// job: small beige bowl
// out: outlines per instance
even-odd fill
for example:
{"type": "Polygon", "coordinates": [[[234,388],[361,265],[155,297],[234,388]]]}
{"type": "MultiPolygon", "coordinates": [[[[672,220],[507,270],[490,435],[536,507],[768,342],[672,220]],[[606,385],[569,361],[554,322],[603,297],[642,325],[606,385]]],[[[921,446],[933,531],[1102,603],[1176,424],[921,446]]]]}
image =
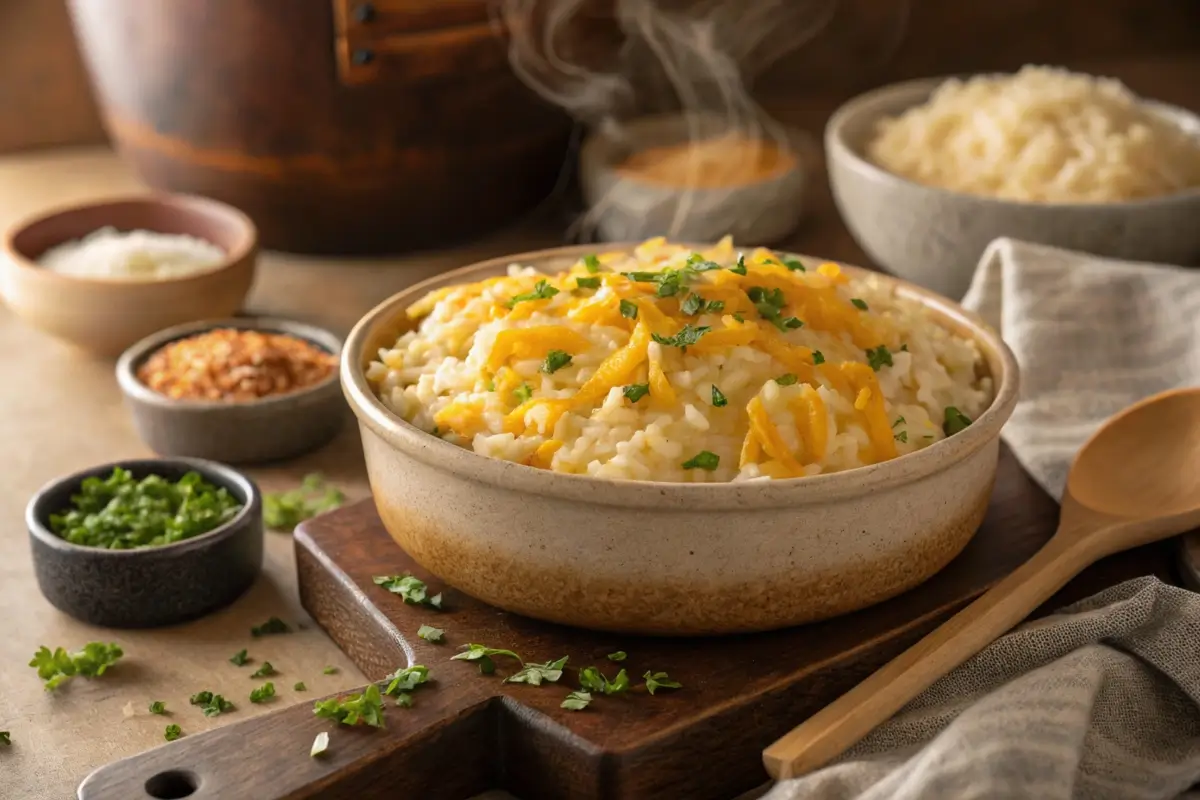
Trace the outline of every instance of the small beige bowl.
{"type": "Polygon", "coordinates": [[[137,341],[158,330],[191,321],[231,316],[239,311],[253,283],[257,256],[257,231],[252,221],[237,209],[209,199],[182,195],[157,194],[104,201],[54,211],[14,226],[5,236],[3,257],[0,261],[0,293],[10,309],[27,324],[94,354],[112,358],[137,341]],[[107,225],[122,231],[142,229],[169,234],[186,234],[207,240],[225,250],[227,260],[220,266],[198,274],[150,281],[135,281],[65,275],[39,266],[36,260],[50,248],[87,235],[107,225]]]}
{"type": "Polygon", "coordinates": [[[715,484],[624,482],[555,473],[476,454],[428,434],[397,417],[377,399],[365,376],[365,366],[409,326],[404,310],[431,289],[500,275],[514,262],[554,272],[587,253],[590,248],[574,247],[499,258],[441,275],[395,295],[368,313],[347,337],[341,364],[342,387],[359,423],[372,492],[387,531],[416,561],[457,589],[503,609],[549,621],[602,630],[663,635],[702,635],[769,630],[839,615],[888,599],[928,579],[958,554],[975,533],[987,509],[998,462],[999,434],[1017,402],[1018,366],[1002,340],[980,318],[927,291],[893,280],[899,294],[922,304],[943,325],[978,342],[997,391],[993,403],[968,429],[915,453],[865,468],[801,479],[715,484]]]}
{"type": "MultiPolygon", "coordinates": [[[[1176,264],[1192,264],[1200,255],[1200,188],[1157,198],[1126,202],[1077,204],[1018,202],[965,194],[917,184],[888,172],[866,160],[863,154],[879,120],[925,102],[948,77],[909,81],[873,90],[849,101],[830,117],[825,133],[825,150],[834,202],[853,237],[874,262],[901,277],[956,300],[965,294],[984,249],[992,240],[1004,236],[1118,259],[1176,264]]],[[[1200,139],[1200,117],[1175,107],[1143,100],[1146,108],[1200,139]]]]}
{"type": "Polygon", "coordinates": [[[716,137],[729,132],[729,122],[705,115],[682,116],[677,114],[644,118],[622,125],[619,130],[599,129],[586,140],[580,151],[580,172],[582,188],[589,210],[586,220],[595,226],[602,240],[620,242],[640,240],[663,235],[678,241],[713,241],[728,234],[736,241],[753,241],[768,244],[782,240],[795,229],[803,215],[807,181],[806,160],[812,160],[813,145],[797,131],[779,127],[788,146],[794,151],[795,165],[767,179],[747,184],[692,190],[623,175],[618,166],[638,150],[688,142],[689,136],[716,137]],[[678,212],[680,227],[672,229],[678,212]]]}

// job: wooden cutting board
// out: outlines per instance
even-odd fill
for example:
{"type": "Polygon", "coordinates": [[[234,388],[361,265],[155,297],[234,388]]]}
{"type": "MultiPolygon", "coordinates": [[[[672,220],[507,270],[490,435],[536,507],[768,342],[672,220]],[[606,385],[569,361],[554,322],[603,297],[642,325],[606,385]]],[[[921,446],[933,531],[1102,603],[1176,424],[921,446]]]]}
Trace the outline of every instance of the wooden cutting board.
{"type": "MultiPolygon", "coordinates": [[[[449,589],[417,566],[388,536],[369,500],[304,524],[294,535],[302,604],[373,681],[413,662],[430,667],[434,683],[417,691],[413,708],[386,707],[386,729],[333,728],[305,703],[184,739],[98,770],[81,785],[80,800],[126,800],[149,797],[363,800],[412,796],[461,800],[488,789],[505,789],[526,800],[644,800],[675,797],[727,800],[768,780],[760,759],[762,748],[861,679],[1032,555],[1054,531],[1058,508],[1003,447],[994,495],[982,528],[960,556],[929,582],[891,601],[839,619],[768,634],[710,639],[649,639],[568,629],[507,614],[449,589]],[[571,667],[598,666],[610,678],[623,666],[638,685],[647,670],[664,671],[684,685],[680,691],[597,697],[585,711],[563,710],[559,703],[577,684],[576,671],[568,670],[560,683],[535,687],[501,682],[512,669],[500,658],[497,675],[483,676],[469,663],[448,660],[467,641],[513,650],[529,661],[542,662],[568,655],[571,667]],[[427,581],[432,591],[446,590],[443,612],[409,605],[373,583],[372,577],[408,571],[427,581]],[[312,739],[321,730],[331,730],[330,752],[318,760],[307,755],[312,739]],[[447,644],[434,645],[415,636],[422,623],[445,629],[447,644]],[[621,665],[610,663],[605,656],[621,649],[629,654],[621,665]]],[[[1159,545],[1109,558],[1076,580],[1052,605],[1079,598],[1127,578],[1151,573],[1173,581],[1171,546],[1159,545]]]]}

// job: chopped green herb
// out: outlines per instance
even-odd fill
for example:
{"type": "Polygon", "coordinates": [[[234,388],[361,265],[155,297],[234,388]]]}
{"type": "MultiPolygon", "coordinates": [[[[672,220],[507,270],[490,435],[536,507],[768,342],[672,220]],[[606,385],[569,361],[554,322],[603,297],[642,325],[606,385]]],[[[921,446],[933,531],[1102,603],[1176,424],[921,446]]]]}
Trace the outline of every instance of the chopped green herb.
{"type": "Polygon", "coordinates": [[[169,742],[179,739],[182,735],[181,727],[177,724],[169,724],[165,727],[164,734],[164,739],[169,742]]]}
{"type": "MultiPolygon", "coordinates": [[[[319,473],[310,473],[304,477],[299,487],[282,493],[268,493],[264,495],[263,504],[264,524],[273,530],[290,531],[302,522],[338,508],[345,502],[345,495],[339,488],[326,484],[323,475],[319,473]]],[[[435,428],[434,435],[439,435],[435,428]]]]}
{"type": "Polygon", "coordinates": [[[909,352],[909,349],[907,343],[903,343],[900,348],[900,351],[905,352],[909,352]]]}
{"type": "Polygon", "coordinates": [[[547,280],[543,279],[536,283],[534,288],[531,292],[515,295],[504,305],[511,310],[517,304],[521,302],[548,299],[552,298],[559,293],[558,289],[550,285],[547,280]]]}
{"type": "Polygon", "coordinates": [[[292,690],[299,692],[307,690],[306,684],[301,681],[295,683],[292,690]]]}
{"type": "Polygon", "coordinates": [[[709,471],[717,469],[719,462],[719,456],[709,451],[702,451],[695,456],[682,464],[682,468],[687,469],[703,469],[709,471]]]}
{"type": "Polygon", "coordinates": [[[265,702],[275,696],[275,688],[273,683],[268,681],[261,686],[252,690],[249,696],[250,702],[257,704],[265,702]]]}
{"type": "Polygon", "coordinates": [[[267,621],[260,625],[252,627],[251,631],[251,635],[256,638],[267,635],[283,634],[292,633],[291,628],[283,621],[277,617],[270,617],[267,621]]]}
{"type": "Polygon", "coordinates": [[[695,344],[704,335],[710,331],[710,326],[693,327],[690,323],[684,325],[673,337],[664,337],[658,334],[652,334],[652,339],[661,345],[685,348],[695,344]]]}
{"type": "Polygon", "coordinates": [[[814,350],[812,354],[813,364],[818,365],[825,363],[825,358],[822,352],[818,350],[814,350]]]}
{"type": "Polygon", "coordinates": [[[944,413],[944,418],[943,431],[947,436],[951,436],[967,428],[973,422],[969,418],[953,406],[946,406],[944,413]]]}
{"type": "Polygon", "coordinates": [[[892,355],[886,346],[881,344],[876,349],[868,349],[865,351],[869,364],[874,371],[878,371],[884,366],[893,366],[893,362],[892,355]]]}
{"type": "Polygon", "coordinates": [[[908,443],[908,432],[909,431],[905,430],[895,434],[894,439],[902,443],[908,443]]]}
{"type": "Polygon", "coordinates": [[[683,314],[688,315],[694,315],[704,308],[705,302],[703,297],[695,293],[691,293],[681,302],[680,309],[683,314]]]}
{"type": "Polygon", "coordinates": [[[176,482],[153,474],[138,480],[128,470],[118,467],[106,478],[90,477],[83,480],[77,493],[71,496],[69,508],[49,516],[49,527],[57,536],[76,545],[117,550],[159,546],[190,539],[218,528],[234,518],[244,506],[227,489],[210,483],[197,472],[188,472],[176,482]]]}
{"type": "Polygon", "coordinates": [[[728,403],[728,399],[714,383],[711,387],[711,404],[715,407],[725,407],[728,403]]]}
{"type": "Polygon", "coordinates": [[[903,416],[899,416],[893,423],[892,428],[894,428],[906,422],[905,418],[903,416]]]}
{"type": "Polygon", "coordinates": [[[154,701],[149,704],[149,710],[151,714],[162,715],[167,713],[165,702],[161,701],[154,701]]]}
{"type": "Polygon", "coordinates": [[[930,434],[922,437],[922,438],[928,440],[933,439],[936,437],[934,435],[930,434]]]}
{"type": "Polygon", "coordinates": [[[524,683],[535,686],[540,686],[543,681],[550,682],[557,682],[561,677],[569,657],[565,656],[557,660],[539,664],[529,663],[524,665],[521,670],[505,679],[509,683],[524,683]]]}
{"type": "Polygon", "coordinates": [[[373,683],[366,686],[362,694],[356,694],[317,701],[314,705],[314,715],[335,720],[340,724],[351,726],[361,724],[379,728],[384,727],[382,700],[379,686],[373,683]]]}
{"type": "Polygon", "coordinates": [[[658,689],[678,689],[682,688],[680,683],[669,678],[666,672],[657,672],[647,671],[644,675],[645,685],[649,694],[653,695],[658,689]]]}
{"type": "Polygon", "coordinates": [[[698,273],[708,271],[717,270],[722,268],[720,264],[704,258],[704,256],[698,253],[692,253],[687,260],[687,265],[694,271],[698,273]]]}
{"type": "Polygon", "coordinates": [[[246,649],[242,649],[233,655],[229,660],[232,664],[239,666],[243,666],[249,662],[248,652],[246,649]]]}
{"type": "Polygon", "coordinates": [[[796,259],[784,260],[783,264],[791,271],[796,271],[805,272],[806,268],[800,260],[796,259]]]}
{"type": "Polygon", "coordinates": [[[585,278],[581,277],[576,279],[577,287],[581,289],[598,289],[601,285],[601,278],[596,277],[585,278]]]}
{"type": "Polygon", "coordinates": [[[38,676],[44,681],[44,687],[48,692],[77,675],[90,678],[100,677],[124,655],[122,648],[114,643],[88,642],[81,650],[70,653],[60,646],[53,651],[43,645],[35,653],[28,666],[36,668],[38,676]]]}
{"type": "Polygon", "coordinates": [[[411,708],[414,702],[412,693],[401,693],[395,697],[395,703],[396,707],[411,708]]]}
{"type": "Polygon", "coordinates": [[[598,257],[594,254],[588,254],[583,259],[583,263],[588,272],[594,274],[600,270],[601,266],[598,257]]]}
{"type": "Polygon", "coordinates": [[[490,379],[485,382],[485,388],[487,392],[495,392],[495,384],[494,380],[490,379]]]}
{"type": "Polygon", "coordinates": [[[585,691],[571,691],[559,706],[568,710],[579,711],[584,710],[588,705],[592,698],[591,694],[585,691]]]}
{"type": "Polygon", "coordinates": [[[791,373],[786,373],[775,379],[776,383],[782,386],[788,386],[795,385],[798,381],[798,377],[791,373]]]}
{"type": "Polygon", "coordinates": [[[460,647],[464,652],[452,656],[451,660],[460,660],[477,662],[480,674],[490,674],[494,672],[495,666],[492,656],[506,656],[517,660],[523,666],[524,662],[515,652],[508,650],[491,648],[481,644],[469,643],[460,647]]]}
{"type": "Polygon", "coordinates": [[[734,273],[743,276],[747,274],[747,268],[744,259],[744,255],[739,254],[736,264],[728,269],[734,273]]]}
{"type": "Polygon", "coordinates": [[[866,311],[868,310],[868,305],[864,300],[857,298],[852,298],[850,302],[856,307],[861,310],[866,311]]]}
{"type": "Polygon", "coordinates": [[[624,387],[622,391],[623,396],[632,403],[636,403],[650,392],[649,384],[631,384],[624,387]]]}
{"type": "Polygon", "coordinates": [[[268,677],[277,674],[277,672],[273,666],[268,660],[261,665],[259,669],[250,676],[253,679],[268,677]]]}
{"type": "Polygon", "coordinates": [[[323,674],[330,675],[337,674],[338,668],[332,666],[328,666],[323,669],[323,674]]]}
{"type": "Polygon", "coordinates": [[[4,730],[0,730],[0,744],[7,746],[11,746],[11,732],[4,730]]]}
{"type": "Polygon", "coordinates": [[[528,401],[532,398],[533,390],[528,383],[523,383],[513,391],[514,398],[519,405],[528,401]]]}
{"type": "Polygon", "coordinates": [[[540,370],[546,374],[552,374],[560,369],[569,365],[572,363],[572,356],[564,351],[555,349],[549,351],[540,370]]]}
{"type": "Polygon", "coordinates": [[[747,295],[754,304],[761,317],[768,320],[780,330],[785,331],[799,328],[803,326],[803,322],[796,317],[792,316],[786,318],[782,317],[782,311],[786,304],[786,297],[780,288],[769,289],[762,287],[752,287],[747,290],[747,295]]]}
{"type": "Polygon", "coordinates": [[[438,628],[423,624],[419,628],[417,633],[418,637],[433,643],[440,643],[444,642],[444,630],[438,628]]]}
{"type": "Polygon", "coordinates": [[[623,693],[629,688],[629,679],[625,669],[621,669],[610,682],[596,667],[587,667],[580,670],[579,679],[581,688],[590,693],[597,693],[608,695],[623,693]]]}
{"type": "Polygon", "coordinates": [[[310,757],[317,757],[322,755],[327,751],[330,738],[328,732],[322,731],[317,734],[310,749],[310,757]]]}
{"type": "Polygon", "coordinates": [[[638,306],[633,302],[622,298],[619,303],[619,307],[621,316],[630,319],[637,319],[638,315],[638,306]]]}
{"type": "Polygon", "coordinates": [[[739,313],[735,313],[731,316],[739,323],[744,323],[745,321],[744,317],[739,313]]]}
{"type": "Polygon", "coordinates": [[[209,692],[205,692],[201,695],[207,695],[208,699],[207,702],[201,704],[201,709],[205,716],[212,717],[219,715],[223,713],[235,710],[235,705],[231,702],[225,699],[222,695],[209,692]]]}
{"type": "Polygon", "coordinates": [[[205,690],[194,694],[190,697],[189,702],[192,705],[208,705],[212,700],[214,696],[211,691],[205,690]]]}
{"type": "Polygon", "coordinates": [[[423,605],[441,610],[443,597],[441,593],[429,597],[426,583],[406,572],[402,575],[390,576],[373,576],[373,582],[377,585],[402,598],[406,604],[417,605],[423,605]]]}
{"type": "Polygon", "coordinates": [[[621,662],[626,660],[627,654],[623,651],[617,651],[607,655],[608,660],[615,662],[621,662]]]}
{"type": "Polygon", "coordinates": [[[382,680],[379,685],[387,684],[382,694],[397,697],[403,694],[411,693],[419,686],[429,681],[429,669],[422,665],[415,665],[399,669],[382,680]]]}

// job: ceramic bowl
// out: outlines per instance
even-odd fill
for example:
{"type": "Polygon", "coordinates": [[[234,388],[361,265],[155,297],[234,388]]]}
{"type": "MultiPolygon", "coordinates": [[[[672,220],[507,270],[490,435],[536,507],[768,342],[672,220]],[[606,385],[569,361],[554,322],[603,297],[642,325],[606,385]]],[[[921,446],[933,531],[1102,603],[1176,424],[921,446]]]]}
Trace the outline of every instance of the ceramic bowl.
{"type": "MultiPolygon", "coordinates": [[[[1120,259],[1177,264],[1193,263],[1200,255],[1200,228],[1194,221],[1200,214],[1200,188],[1162,197],[1127,202],[1078,204],[1017,202],[970,195],[917,184],[883,170],[862,156],[879,120],[925,102],[946,77],[906,82],[877,89],[850,100],[829,119],[824,136],[829,177],[835,203],[848,229],[872,261],[899,276],[951,298],[961,298],[969,286],[979,258],[990,241],[1003,236],[1120,259]]],[[[1200,118],[1179,108],[1148,102],[1144,104],[1153,112],[1200,138],[1200,118]]]]}
{"type": "Polygon", "coordinates": [[[431,289],[503,274],[508,263],[530,264],[550,272],[566,267],[589,250],[576,247],[495,259],[425,281],[384,301],[359,322],[347,339],[341,366],[342,385],[359,423],[369,478],[377,508],[390,535],[421,565],[461,591],[508,611],[584,628],[661,635],[702,635],[769,630],[830,617],[883,601],[928,579],[963,549],[984,518],[997,468],[1000,431],[1017,400],[1018,372],[1014,358],[999,336],[976,316],[927,291],[896,280],[897,293],[921,303],[942,325],[978,341],[997,390],[993,404],[966,430],[915,453],[860,469],[800,479],[716,484],[622,482],[551,472],[479,455],[434,437],[397,417],[376,398],[363,373],[367,363],[407,327],[404,310],[431,289]]]}
{"type": "Polygon", "coordinates": [[[156,351],[171,342],[217,328],[233,328],[287,334],[304,340],[334,355],[340,354],[341,340],[331,332],[304,323],[264,317],[248,317],[190,323],[160,331],[136,343],[119,357],[115,373],[138,433],[143,442],[159,455],[203,458],[234,464],[259,463],[295,457],[324,445],[336,436],[347,416],[336,370],[318,384],[290,393],[247,402],[230,402],[172,399],[147,387],[137,376],[138,369],[156,351]]]}
{"type": "Polygon", "coordinates": [[[145,628],[176,624],[203,616],[230,604],[249,588],[261,570],[263,551],[262,499],[255,482],[231,468],[208,461],[184,459],[141,459],[101,465],[53,481],[33,495],[24,514],[31,544],[35,573],[41,593],[60,611],[89,624],[115,628],[145,628]],[[49,526],[49,516],[69,507],[71,496],[77,493],[84,478],[108,476],[116,466],[130,470],[136,479],[155,473],[175,481],[194,469],[210,482],[228,489],[244,506],[237,516],[226,524],[200,536],[164,546],[129,550],[112,550],[75,545],[53,534],[49,526]]]}
{"type": "Polygon", "coordinates": [[[209,199],[181,195],[159,194],[90,203],[50,212],[16,225],[6,235],[0,267],[0,292],[9,308],[27,324],[94,354],[112,358],[138,340],[158,330],[189,321],[230,316],[238,312],[253,282],[257,255],[257,231],[252,221],[237,209],[209,199]],[[222,248],[228,256],[222,265],[203,273],[151,281],[135,281],[67,275],[37,266],[36,260],[51,247],[83,237],[106,225],[122,230],[144,229],[167,234],[186,234],[205,239],[222,248]]]}
{"type": "Polygon", "coordinates": [[[585,141],[580,152],[580,174],[584,196],[591,210],[586,218],[604,240],[622,242],[666,235],[675,240],[712,241],[731,234],[735,241],[778,242],[794,230],[803,216],[807,179],[806,159],[811,160],[812,145],[798,132],[780,127],[779,134],[796,153],[796,165],[769,179],[737,186],[693,190],[637,179],[621,173],[617,168],[633,151],[685,142],[697,131],[701,137],[718,136],[728,131],[728,122],[702,115],[666,115],[644,118],[622,125],[619,132],[600,128],[585,141]]]}

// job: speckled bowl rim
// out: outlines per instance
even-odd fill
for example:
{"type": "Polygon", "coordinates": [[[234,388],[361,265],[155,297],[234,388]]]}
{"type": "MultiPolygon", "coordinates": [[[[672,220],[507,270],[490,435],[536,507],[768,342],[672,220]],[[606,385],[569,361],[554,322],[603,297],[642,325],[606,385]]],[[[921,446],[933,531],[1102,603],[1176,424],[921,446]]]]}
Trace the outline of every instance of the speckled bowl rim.
{"type": "Polygon", "coordinates": [[[178,457],[158,458],[129,458],[89,467],[50,481],[35,491],[26,505],[25,520],[27,530],[40,541],[48,546],[65,552],[86,553],[105,558],[135,558],[167,553],[177,553],[210,547],[216,540],[237,534],[247,520],[262,514],[262,494],[254,481],[233,467],[206,459],[178,457]],[[38,517],[39,507],[49,494],[65,486],[74,485],[78,487],[87,477],[109,474],[117,467],[125,468],[140,464],[167,465],[196,471],[211,482],[225,488],[235,487],[247,497],[240,511],[229,521],[208,532],[177,542],[158,546],[116,550],[75,544],[56,535],[38,517]]]}
{"type": "Polygon", "coordinates": [[[125,350],[118,359],[115,368],[116,379],[124,394],[142,403],[180,411],[202,411],[210,413],[221,410],[252,408],[269,408],[273,406],[293,403],[299,398],[328,393],[339,381],[339,370],[336,366],[325,379],[304,389],[254,400],[233,402],[187,399],[173,399],[152,390],[139,380],[136,373],[141,364],[154,352],[171,342],[220,328],[232,328],[290,335],[307,341],[321,348],[340,360],[344,344],[342,339],[332,332],[311,324],[282,318],[266,316],[246,316],[185,323],[158,331],[138,341],[125,350]]]}
{"type": "MultiPolygon", "coordinates": [[[[618,480],[553,472],[478,454],[433,436],[396,416],[373,394],[365,375],[365,364],[377,354],[365,351],[377,326],[394,325],[409,305],[431,290],[452,284],[481,279],[515,263],[539,267],[596,252],[594,244],[527,252],[487,260],[424,280],[378,304],[354,326],[343,349],[340,372],[344,394],[358,421],[395,448],[436,469],[509,490],[605,505],[662,509],[665,497],[692,510],[795,506],[858,497],[866,493],[912,483],[952,467],[995,440],[1014,409],[1019,391],[1019,367],[1009,347],[981,318],[939,295],[896,278],[849,265],[842,265],[854,277],[873,275],[905,297],[920,303],[934,315],[968,331],[980,347],[985,360],[1000,367],[993,371],[994,397],[989,407],[967,429],[914,453],[885,462],[844,471],[808,477],[752,482],[694,483],[618,480]]],[[[606,243],[605,250],[632,249],[633,243],[606,243]]],[[[799,254],[785,253],[802,259],[825,260],[799,254]]]]}
{"type": "Polygon", "coordinates": [[[207,279],[235,267],[251,255],[258,246],[258,228],[248,215],[235,207],[204,196],[182,193],[160,192],[145,192],[104,198],[100,200],[55,206],[19,220],[5,231],[2,247],[17,268],[38,273],[52,280],[61,280],[79,284],[93,284],[111,286],[179,285],[207,279]],[[140,203],[150,205],[171,205],[174,201],[190,213],[203,216],[223,216],[233,219],[242,230],[236,247],[228,251],[220,264],[199,272],[144,281],[137,281],[99,276],[82,276],[58,272],[44,268],[28,258],[15,247],[15,239],[28,228],[56,217],[72,215],[88,210],[129,203],[140,203]]]}
{"type": "MultiPolygon", "coordinates": [[[[1200,198],[1200,186],[1165,195],[1123,201],[1101,202],[1042,202],[1011,200],[967,193],[919,183],[897,175],[873,164],[846,141],[845,130],[850,124],[862,122],[864,118],[873,122],[897,111],[875,112],[869,107],[884,99],[932,91],[948,80],[991,75],[1001,76],[1007,73],[978,73],[949,75],[911,80],[883,86],[858,95],[841,105],[830,117],[824,132],[825,150],[829,161],[836,160],[866,178],[878,182],[939,195],[961,202],[971,202],[986,206],[1019,208],[1031,210],[1093,212],[1099,209],[1148,209],[1200,198]]],[[[1183,108],[1137,96],[1140,103],[1154,115],[1180,128],[1200,144],[1200,116],[1183,108]],[[1180,125],[1184,120],[1194,131],[1180,125]]],[[[919,105],[924,99],[914,101],[908,107],[919,105]]]]}

